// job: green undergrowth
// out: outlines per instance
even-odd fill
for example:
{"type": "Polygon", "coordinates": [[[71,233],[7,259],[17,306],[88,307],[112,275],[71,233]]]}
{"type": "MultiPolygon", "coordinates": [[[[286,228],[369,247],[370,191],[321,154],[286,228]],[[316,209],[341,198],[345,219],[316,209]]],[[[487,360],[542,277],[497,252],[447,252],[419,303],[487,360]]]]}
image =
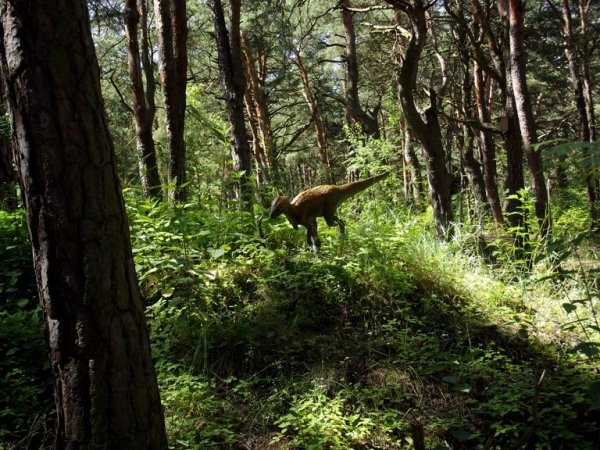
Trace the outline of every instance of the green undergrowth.
{"type": "MultiPolygon", "coordinates": [[[[532,267],[512,266],[496,250],[494,255],[474,243],[477,232],[462,227],[447,243],[431,237],[430,218],[386,209],[375,202],[355,203],[341,212],[348,225],[346,236],[320,222],[321,250],[317,255],[305,250],[305,231],[295,231],[282,220],[262,220],[263,240],[257,230],[258,215],[209,211],[192,204],[177,206],[151,203],[131,197],[127,200],[135,262],[151,332],[151,343],[158,376],[171,448],[278,449],[561,449],[591,449],[600,447],[597,359],[598,327],[594,305],[598,298],[593,246],[587,237],[565,236],[560,245],[537,248],[532,267]]],[[[29,388],[5,407],[21,431],[10,433],[1,425],[0,446],[26,448],[28,426],[40,435],[51,422],[45,385],[35,384],[46,368],[34,368],[24,360],[43,344],[39,317],[19,293],[30,292],[23,264],[1,263],[0,287],[16,286],[0,318],[37,336],[30,349],[24,343],[3,348],[2,381],[7,393],[19,379],[29,388]],[[18,319],[36,326],[18,326],[18,319]],[[20,379],[14,368],[25,371],[20,379]]]]}
{"type": "Polygon", "coordinates": [[[511,281],[495,275],[493,265],[474,252],[469,256],[462,236],[443,244],[430,236],[423,217],[399,216],[367,206],[358,213],[343,211],[349,227],[346,237],[320,223],[323,247],[317,255],[304,250],[304,231],[294,231],[284,221],[262,222],[266,240],[259,239],[251,216],[211,217],[194,208],[165,211],[137,206],[132,215],[135,255],[150,318],[152,340],[172,448],[324,449],[405,448],[474,448],[507,449],[526,438],[528,448],[596,448],[600,442],[598,433],[596,356],[572,350],[583,342],[599,341],[589,314],[587,325],[566,326],[572,318],[564,307],[564,293],[583,286],[574,279],[534,281],[553,271],[540,257],[527,277],[521,270],[511,281]]]}

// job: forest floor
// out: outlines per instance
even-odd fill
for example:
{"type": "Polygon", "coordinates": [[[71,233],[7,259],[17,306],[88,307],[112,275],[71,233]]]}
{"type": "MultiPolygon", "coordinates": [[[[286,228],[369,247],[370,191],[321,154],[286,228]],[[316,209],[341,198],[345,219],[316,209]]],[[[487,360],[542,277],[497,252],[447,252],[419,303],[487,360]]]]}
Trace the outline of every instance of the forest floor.
{"type": "MultiPolygon", "coordinates": [[[[447,242],[436,241],[419,219],[361,212],[370,219],[349,221],[348,235],[340,238],[336,229],[321,229],[322,251],[316,254],[304,250],[304,235],[279,222],[266,224],[267,243],[246,232],[244,220],[208,216],[197,210],[161,210],[138,203],[129,205],[135,261],[148,314],[152,344],[171,448],[290,449],[600,449],[600,376],[597,371],[599,331],[595,307],[598,297],[593,245],[584,236],[564,240],[553,249],[548,244],[530,255],[531,265],[508,260],[509,249],[500,245],[482,255],[477,239],[464,233],[447,242]]],[[[8,397],[1,414],[11,420],[12,428],[0,427],[0,448],[27,448],[31,442],[51,442],[52,403],[44,366],[32,368],[32,353],[44,350],[38,313],[24,304],[1,315],[0,334],[13,332],[11,347],[2,347],[3,393],[23,384],[23,373],[31,392],[8,397]]],[[[33,274],[26,268],[27,254],[14,253],[12,269],[0,270],[0,288],[12,281],[21,299],[34,293],[23,280],[33,274]]],[[[4,220],[1,235],[20,220],[4,220]]]]}

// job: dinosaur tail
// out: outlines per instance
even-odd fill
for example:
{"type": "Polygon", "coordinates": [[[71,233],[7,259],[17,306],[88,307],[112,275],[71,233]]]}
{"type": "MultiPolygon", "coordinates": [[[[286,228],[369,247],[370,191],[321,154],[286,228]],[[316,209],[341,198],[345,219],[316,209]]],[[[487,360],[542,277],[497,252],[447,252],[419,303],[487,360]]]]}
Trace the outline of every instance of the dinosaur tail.
{"type": "Polygon", "coordinates": [[[350,183],[343,185],[344,191],[344,199],[349,198],[364,190],[378,182],[386,178],[389,174],[389,172],[385,172],[383,173],[367,179],[355,182],[350,183]]]}

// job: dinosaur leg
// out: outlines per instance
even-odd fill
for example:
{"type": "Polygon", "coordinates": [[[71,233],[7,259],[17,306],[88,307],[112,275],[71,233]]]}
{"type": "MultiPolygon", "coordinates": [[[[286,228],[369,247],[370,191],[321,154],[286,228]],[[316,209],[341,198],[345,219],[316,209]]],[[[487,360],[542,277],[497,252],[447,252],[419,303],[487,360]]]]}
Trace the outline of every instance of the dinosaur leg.
{"type": "Polygon", "coordinates": [[[328,226],[332,227],[338,225],[341,233],[341,234],[345,234],[345,224],[340,218],[335,215],[325,215],[324,217],[328,226]]]}
{"type": "Polygon", "coordinates": [[[341,234],[345,234],[345,223],[341,219],[336,216],[335,218],[338,225],[340,229],[341,234]]]}
{"type": "Polygon", "coordinates": [[[316,219],[308,223],[307,232],[307,244],[313,252],[317,252],[321,245],[320,239],[319,239],[316,219]]]}

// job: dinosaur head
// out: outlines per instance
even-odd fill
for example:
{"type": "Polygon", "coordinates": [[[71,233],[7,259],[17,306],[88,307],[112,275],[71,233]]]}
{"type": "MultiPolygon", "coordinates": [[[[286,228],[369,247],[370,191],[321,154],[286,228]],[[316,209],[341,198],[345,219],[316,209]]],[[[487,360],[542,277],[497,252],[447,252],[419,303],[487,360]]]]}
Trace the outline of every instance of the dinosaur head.
{"type": "Polygon", "coordinates": [[[286,212],[290,205],[289,199],[284,196],[279,196],[274,199],[271,204],[270,216],[271,220],[277,217],[286,212]]]}

